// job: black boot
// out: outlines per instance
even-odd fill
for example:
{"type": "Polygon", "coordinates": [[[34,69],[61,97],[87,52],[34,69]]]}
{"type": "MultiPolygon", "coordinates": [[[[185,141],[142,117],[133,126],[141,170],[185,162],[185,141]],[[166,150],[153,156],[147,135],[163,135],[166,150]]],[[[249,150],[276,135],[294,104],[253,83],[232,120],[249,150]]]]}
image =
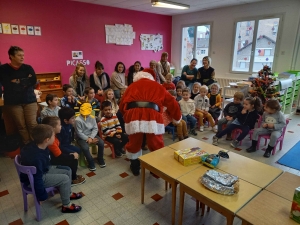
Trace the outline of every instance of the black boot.
{"type": "Polygon", "coordinates": [[[139,159],[133,159],[135,160],[130,160],[131,162],[130,168],[134,176],[138,176],[140,173],[140,163],[139,159]]]}
{"type": "Polygon", "coordinates": [[[249,153],[254,152],[256,151],[257,141],[256,140],[252,140],[252,144],[251,147],[250,147],[245,150],[249,153]]]}
{"type": "Polygon", "coordinates": [[[267,148],[265,151],[264,156],[263,154],[264,157],[269,158],[274,147],[271,147],[269,144],[267,148]]]}

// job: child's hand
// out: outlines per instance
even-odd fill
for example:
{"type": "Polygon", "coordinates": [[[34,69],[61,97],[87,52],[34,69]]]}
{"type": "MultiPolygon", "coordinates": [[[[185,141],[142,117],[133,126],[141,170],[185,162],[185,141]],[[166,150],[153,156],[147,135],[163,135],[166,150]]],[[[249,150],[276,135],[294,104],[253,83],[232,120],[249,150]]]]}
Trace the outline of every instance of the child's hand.
{"type": "Polygon", "coordinates": [[[74,159],[78,159],[79,157],[78,153],[74,152],[76,153],[71,153],[69,154],[74,156],[74,159]]]}
{"type": "Polygon", "coordinates": [[[233,117],[227,116],[226,115],[226,119],[229,121],[233,120],[233,117]]]}
{"type": "Polygon", "coordinates": [[[85,96],[78,96],[78,98],[82,101],[84,101],[85,100],[85,96]]]}
{"type": "Polygon", "coordinates": [[[68,96],[68,98],[67,96],[68,102],[72,102],[72,96],[68,96]]]}
{"type": "Polygon", "coordinates": [[[274,124],[270,123],[266,125],[269,127],[267,128],[273,129],[274,128],[274,124]]]}
{"type": "Polygon", "coordinates": [[[244,107],[243,110],[241,112],[242,114],[246,114],[247,112],[247,111],[244,107]]]}
{"type": "Polygon", "coordinates": [[[264,128],[268,128],[268,124],[266,123],[265,123],[261,126],[264,128]]]}
{"type": "Polygon", "coordinates": [[[98,139],[96,138],[95,137],[92,141],[92,143],[97,144],[98,143],[98,139]]]}
{"type": "Polygon", "coordinates": [[[89,144],[90,144],[94,141],[93,140],[92,138],[88,138],[86,142],[89,144]]]}
{"type": "Polygon", "coordinates": [[[206,114],[204,115],[208,114],[208,112],[204,110],[203,109],[203,114],[206,114]]]}

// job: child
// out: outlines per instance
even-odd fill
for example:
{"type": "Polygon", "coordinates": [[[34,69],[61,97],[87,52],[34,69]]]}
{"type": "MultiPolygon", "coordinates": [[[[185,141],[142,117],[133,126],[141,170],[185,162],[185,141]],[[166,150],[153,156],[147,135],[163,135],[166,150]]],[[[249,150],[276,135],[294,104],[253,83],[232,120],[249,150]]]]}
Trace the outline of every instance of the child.
{"type": "MultiPolygon", "coordinates": [[[[218,121],[218,133],[222,131],[222,128],[223,124],[230,125],[235,119],[237,115],[237,114],[241,112],[243,108],[243,105],[241,104],[242,100],[243,102],[244,96],[243,92],[235,92],[233,102],[227,104],[223,111],[225,117],[219,120],[218,121]]],[[[231,133],[227,133],[227,135],[226,140],[230,141],[232,140],[231,133]]]]}
{"type": "Polygon", "coordinates": [[[210,87],[210,93],[207,94],[207,96],[209,99],[210,104],[209,111],[209,112],[212,116],[215,121],[218,119],[221,113],[221,102],[222,104],[221,96],[219,92],[220,87],[219,84],[215,83],[213,83],[210,87]]]}
{"type": "Polygon", "coordinates": [[[173,75],[169,73],[165,76],[166,82],[163,83],[162,86],[165,87],[166,90],[175,90],[175,85],[172,81],[173,75]]]}
{"type": "MultiPolygon", "coordinates": [[[[68,167],[56,166],[50,166],[50,158],[48,146],[53,144],[55,139],[55,135],[52,127],[48,125],[43,124],[39,124],[32,129],[31,135],[33,139],[33,142],[26,145],[21,151],[21,159],[22,165],[27,166],[36,166],[36,174],[33,174],[34,180],[34,187],[36,196],[39,201],[44,201],[48,198],[48,194],[45,189],[49,187],[58,187],[61,198],[62,203],[62,207],[61,211],[64,213],[73,213],[77,212],[81,210],[81,206],[76,205],[70,203],[70,200],[80,199],[83,196],[79,193],[71,193],[71,171],[68,167]]],[[[28,175],[21,173],[20,177],[22,182],[29,185],[28,175]]]]}
{"type": "Polygon", "coordinates": [[[182,88],[182,89],[186,88],[185,82],[183,80],[179,80],[176,85],[176,87],[179,86],[183,87],[182,88]]]}
{"type": "Polygon", "coordinates": [[[190,92],[188,88],[182,90],[182,100],[179,101],[179,103],[181,110],[182,114],[182,118],[186,123],[189,122],[190,124],[191,133],[195,136],[197,135],[197,134],[195,130],[195,126],[197,121],[195,117],[193,116],[195,112],[195,105],[193,100],[191,99],[190,98],[190,92]]]}
{"type": "Polygon", "coordinates": [[[213,145],[218,145],[218,139],[222,137],[224,135],[230,133],[235,129],[241,129],[242,133],[239,135],[237,139],[232,141],[231,146],[235,148],[237,147],[239,142],[244,139],[244,138],[254,126],[259,116],[258,111],[260,111],[262,106],[261,100],[257,97],[253,98],[252,97],[248,97],[244,100],[243,104],[243,108],[241,112],[237,114],[237,116],[235,120],[223,130],[217,134],[213,137],[213,145]]]}
{"type": "Polygon", "coordinates": [[[89,149],[89,145],[94,144],[98,146],[98,152],[97,159],[100,166],[100,168],[104,168],[106,165],[103,158],[104,147],[104,143],[102,139],[98,136],[98,127],[95,118],[91,115],[92,109],[91,104],[87,103],[84,103],[80,108],[80,114],[75,120],[75,129],[77,137],[77,141],[86,158],[89,165],[88,166],[90,171],[95,171],[96,169],[94,161],[90,153],[89,149]]]}
{"type": "Polygon", "coordinates": [[[191,97],[189,98],[193,99],[198,95],[200,90],[201,84],[197,82],[195,82],[192,87],[191,93],[191,97]]]}
{"type": "MultiPolygon", "coordinates": [[[[164,107],[163,116],[164,126],[175,126],[177,131],[177,135],[179,140],[180,141],[184,139],[188,138],[187,126],[185,121],[183,119],[177,124],[171,121],[173,121],[173,120],[170,115],[170,114],[167,109],[167,108],[164,107]]],[[[176,92],[173,90],[169,90],[168,92],[175,98],[176,98],[176,92]]]]}
{"type": "Polygon", "coordinates": [[[182,90],[183,90],[182,86],[178,85],[176,87],[176,101],[179,102],[182,98],[182,90]]]}
{"type": "Polygon", "coordinates": [[[95,96],[95,92],[93,88],[89,87],[87,87],[84,92],[85,98],[85,100],[83,101],[77,101],[77,105],[80,107],[82,104],[86,102],[91,104],[92,108],[92,109],[95,113],[96,118],[97,117],[99,116],[100,108],[100,104],[98,100],[94,98],[95,96]]]}
{"type": "Polygon", "coordinates": [[[202,85],[204,86],[201,86],[199,91],[200,94],[197,95],[194,100],[195,104],[196,111],[195,114],[196,115],[199,117],[200,131],[201,132],[205,131],[204,130],[204,126],[203,119],[206,118],[209,122],[214,132],[217,132],[217,126],[215,126],[215,123],[211,115],[208,111],[209,111],[210,101],[209,103],[209,98],[206,96],[208,92],[208,88],[206,85],[202,85]]]}
{"type": "Polygon", "coordinates": [[[255,152],[256,150],[257,143],[258,137],[259,135],[270,134],[270,141],[266,150],[265,149],[264,157],[269,158],[274,147],[277,139],[281,136],[282,130],[282,129],[286,124],[286,120],[283,114],[280,110],[281,108],[279,102],[276,100],[269,100],[265,103],[264,110],[265,110],[262,117],[262,126],[259,128],[254,129],[252,141],[252,146],[246,149],[247,152],[255,152]]]}
{"type": "Polygon", "coordinates": [[[48,106],[45,106],[41,112],[40,114],[41,120],[45,117],[48,116],[58,116],[58,112],[60,108],[58,105],[58,97],[56,95],[52,94],[47,94],[46,98],[46,102],[48,106]]]}
{"type": "Polygon", "coordinates": [[[76,108],[77,103],[77,99],[74,95],[73,97],[73,88],[72,86],[68,84],[64,84],[63,87],[64,96],[65,97],[61,98],[61,107],[69,107],[73,109],[74,109],[75,106],[76,108]]]}
{"type": "MultiPolygon", "coordinates": [[[[81,184],[85,182],[85,178],[80,175],[77,175],[77,170],[79,154],[75,152],[71,153],[63,153],[60,148],[60,144],[59,140],[56,135],[53,144],[49,145],[48,147],[50,151],[51,159],[51,161],[50,159],[52,165],[58,165],[67,166],[71,168],[72,174],[72,185],[76,185],[81,184]]],[[[51,117],[46,117],[42,120],[42,124],[46,124],[51,126],[54,130],[55,135],[59,134],[61,130],[61,123],[59,118],[55,116],[49,116],[51,117]]]]}
{"type": "Polygon", "coordinates": [[[103,117],[102,117],[100,122],[103,135],[103,138],[107,141],[113,144],[116,157],[121,157],[126,154],[123,148],[128,141],[128,139],[127,135],[122,133],[122,129],[116,115],[112,113],[112,105],[110,101],[103,101],[102,104],[101,108],[103,117]]]}
{"type": "Polygon", "coordinates": [[[73,128],[75,121],[75,112],[72,108],[64,107],[63,108],[59,110],[58,114],[61,122],[61,130],[59,134],[57,134],[57,138],[59,139],[60,143],[60,148],[63,153],[68,154],[76,152],[76,153],[80,154],[80,150],[78,147],[71,144],[73,142],[74,138],[74,126],[73,128]]]}

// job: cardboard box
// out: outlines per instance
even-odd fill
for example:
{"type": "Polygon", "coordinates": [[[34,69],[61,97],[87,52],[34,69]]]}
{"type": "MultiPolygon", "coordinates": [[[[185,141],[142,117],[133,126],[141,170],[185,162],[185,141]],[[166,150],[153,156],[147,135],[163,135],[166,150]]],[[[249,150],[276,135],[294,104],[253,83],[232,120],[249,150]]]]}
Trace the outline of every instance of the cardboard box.
{"type": "Polygon", "coordinates": [[[194,147],[194,148],[185,149],[176,151],[174,153],[174,158],[183,165],[186,166],[196,164],[201,162],[201,156],[206,155],[208,155],[208,153],[202,150],[198,147],[194,147]]]}
{"type": "Polygon", "coordinates": [[[291,209],[290,218],[291,218],[298,223],[300,223],[300,187],[299,187],[295,189],[292,205],[291,209]]]}

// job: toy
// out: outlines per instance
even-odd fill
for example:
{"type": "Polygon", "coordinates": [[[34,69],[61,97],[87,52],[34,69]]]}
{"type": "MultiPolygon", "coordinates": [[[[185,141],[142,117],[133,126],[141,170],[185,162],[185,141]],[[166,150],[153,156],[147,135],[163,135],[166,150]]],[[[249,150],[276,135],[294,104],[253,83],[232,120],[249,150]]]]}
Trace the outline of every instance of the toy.
{"type": "Polygon", "coordinates": [[[220,150],[218,154],[214,154],[206,155],[202,156],[202,161],[203,165],[205,165],[211,168],[215,168],[218,164],[220,160],[220,157],[229,159],[229,156],[227,152],[223,150],[220,150]]]}

